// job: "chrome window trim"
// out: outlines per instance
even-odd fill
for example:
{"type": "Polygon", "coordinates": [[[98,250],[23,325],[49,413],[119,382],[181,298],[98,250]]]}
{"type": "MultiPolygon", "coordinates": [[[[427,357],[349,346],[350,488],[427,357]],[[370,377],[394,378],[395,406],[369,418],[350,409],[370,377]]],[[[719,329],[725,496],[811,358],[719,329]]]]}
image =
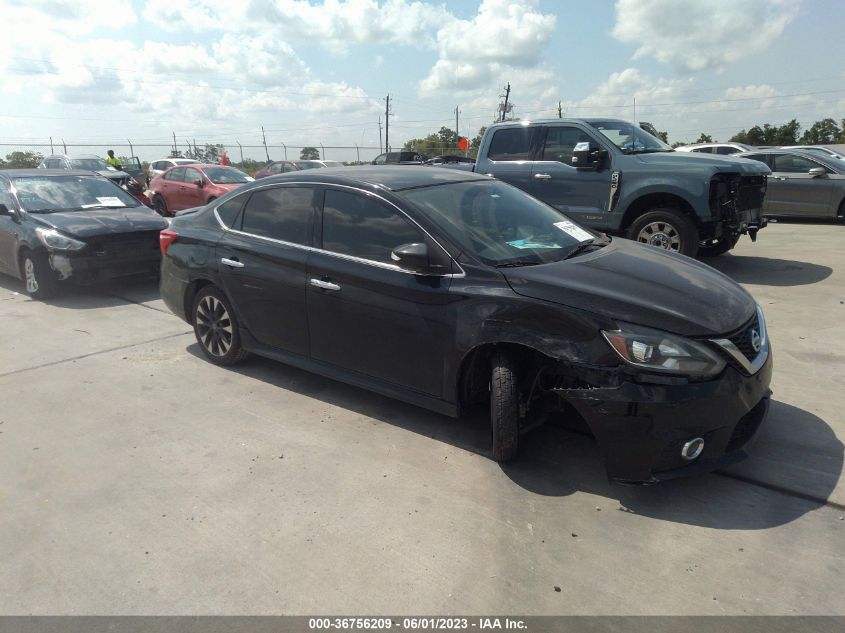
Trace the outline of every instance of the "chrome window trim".
{"type": "Polygon", "coordinates": [[[763,313],[761,308],[757,305],[757,310],[758,322],[760,330],[759,334],[761,338],[759,350],[756,357],[750,362],[733,342],[726,338],[714,339],[710,339],[711,342],[719,346],[733,358],[743,369],[750,376],[755,374],[762,368],[769,356],[769,342],[766,325],[763,313]]]}
{"type": "MultiPolygon", "coordinates": [[[[452,273],[437,275],[424,275],[429,277],[448,278],[462,278],[466,276],[464,269],[459,264],[434,237],[401,209],[391,202],[376,194],[352,186],[333,183],[305,181],[293,181],[282,183],[275,182],[260,185],[238,194],[239,195],[249,195],[258,190],[272,188],[282,185],[301,185],[334,187],[346,189],[378,199],[393,208],[433,241],[449,258],[460,271],[459,273],[452,273]]],[[[218,214],[217,209],[220,205],[238,196],[234,196],[222,202],[217,202],[213,208],[213,213],[219,225],[224,231],[243,236],[263,240],[271,243],[329,255],[335,257],[416,276],[420,274],[402,268],[394,264],[367,259],[310,246],[298,244],[242,231],[226,226],[218,214]]]]}

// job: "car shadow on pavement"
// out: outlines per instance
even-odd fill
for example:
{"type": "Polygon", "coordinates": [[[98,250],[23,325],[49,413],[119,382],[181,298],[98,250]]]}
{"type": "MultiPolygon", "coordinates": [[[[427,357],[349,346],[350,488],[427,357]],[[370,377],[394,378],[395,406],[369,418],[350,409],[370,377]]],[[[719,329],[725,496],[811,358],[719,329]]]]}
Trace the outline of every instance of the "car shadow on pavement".
{"type": "Polygon", "coordinates": [[[807,262],[783,259],[738,255],[728,254],[719,257],[711,258],[703,261],[731,278],[738,283],[745,284],[776,286],[793,286],[813,284],[822,281],[830,276],[834,271],[829,267],[807,262]]]}
{"type": "MultiPolygon", "coordinates": [[[[113,307],[130,303],[145,303],[161,299],[157,280],[148,276],[127,278],[102,284],[83,286],[65,283],[61,284],[55,296],[41,302],[63,308],[84,310],[113,307]]],[[[17,293],[22,296],[27,297],[23,282],[10,276],[0,275],[0,291],[8,294],[17,293]]]]}
{"type": "MultiPolygon", "coordinates": [[[[612,499],[616,510],[657,519],[718,529],[764,529],[788,523],[821,506],[823,502],[775,492],[729,475],[715,473],[665,482],[655,486],[626,486],[607,480],[601,455],[593,439],[557,424],[546,424],[522,437],[518,461],[500,467],[513,483],[532,493],[547,496],[567,496],[579,491],[612,499]]],[[[244,363],[228,370],[383,422],[490,459],[490,432],[485,410],[477,410],[458,420],[263,358],[253,357],[244,363]]],[[[815,415],[779,402],[772,402],[772,418],[792,426],[790,437],[813,435],[821,444],[838,447],[822,472],[813,471],[815,454],[796,451],[789,457],[801,463],[782,463],[781,467],[791,471],[794,485],[800,487],[802,475],[813,476],[813,492],[825,500],[837,484],[843,463],[843,450],[830,427],[815,415]]],[[[195,342],[186,351],[199,358],[204,358],[195,342]]],[[[753,479],[753,472],[743,479],[753,479]]]]}

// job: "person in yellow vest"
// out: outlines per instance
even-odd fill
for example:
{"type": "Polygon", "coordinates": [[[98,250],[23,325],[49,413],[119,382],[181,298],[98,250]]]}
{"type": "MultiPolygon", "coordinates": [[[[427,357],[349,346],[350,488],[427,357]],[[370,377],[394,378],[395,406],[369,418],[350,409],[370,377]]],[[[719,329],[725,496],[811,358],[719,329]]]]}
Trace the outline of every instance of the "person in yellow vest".
{"type": "Polygon", "coordinates": [[[122,164],[120,160],[114,156],[114,151],[110,149],[107,151],[108,157],[105,159],[107,163],[113,167],[118,170],[122,170],[122,164]]]}

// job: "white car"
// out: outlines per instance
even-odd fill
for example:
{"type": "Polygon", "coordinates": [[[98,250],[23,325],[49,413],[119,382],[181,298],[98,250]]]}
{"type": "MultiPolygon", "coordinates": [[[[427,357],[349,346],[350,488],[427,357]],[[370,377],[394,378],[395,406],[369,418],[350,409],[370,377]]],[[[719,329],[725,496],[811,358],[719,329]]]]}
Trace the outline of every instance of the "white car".
{"type": "Polygon", "coordinates": [[[755,149],[754,147],[745,144],[733,142],[725,143],[700,143],[677,147],[674,149],[677,151],[701,153],[708,153],[724,155],[730,155],[755,149]]]}
{"type": "Polygon", "coordinates": [[[203,161],[193,159],[179,158],[168,158],[164,159],[159,159],[150,163],[148,170],[148,182],[150,181],[172,167],[179,165],[199,164],[203,161]]]}
{"type": "Polygon", "coordinates": [[[807,145],[795,145],[791,146],[783,146],[779,149],[796,149],[806,151],[826,157],[830,158],[843,159],[843,155],[829,148],[823,146],[807,145]]]}

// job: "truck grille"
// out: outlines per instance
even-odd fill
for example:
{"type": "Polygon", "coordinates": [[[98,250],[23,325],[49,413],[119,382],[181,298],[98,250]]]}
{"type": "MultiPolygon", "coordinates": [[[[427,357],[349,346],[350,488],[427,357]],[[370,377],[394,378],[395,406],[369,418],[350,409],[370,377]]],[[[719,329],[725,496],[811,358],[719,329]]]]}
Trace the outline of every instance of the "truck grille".
{"type": "Polygon", "coordinates": [[[748,209],[756,209],[762,207],[767,185],[767,177],[763,175],[758,176],[744,176],[740,178],[737,194],[736,205],[738,211],[742,211],[748,209]]]}
{"type": "Polygon", "coordinates": [[[752,209],[758,209],[762,207],[767,185],[767,177],[763,175],[747,176],[741,176],[737,174],[720,174],[712,178],[710,186],[710,204],[713,214],[728,220],[737,220],[741,212],[752,209]]]}

